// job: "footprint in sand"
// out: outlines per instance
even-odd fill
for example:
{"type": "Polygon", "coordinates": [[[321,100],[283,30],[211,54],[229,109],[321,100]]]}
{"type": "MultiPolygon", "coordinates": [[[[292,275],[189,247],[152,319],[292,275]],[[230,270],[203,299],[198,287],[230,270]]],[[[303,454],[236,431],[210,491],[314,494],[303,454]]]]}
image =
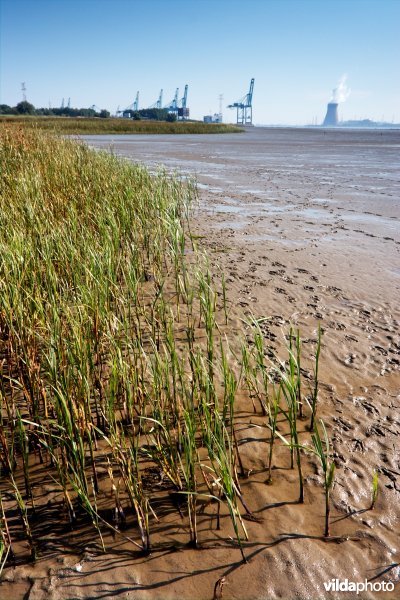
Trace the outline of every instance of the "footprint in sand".
{"type": "Polygon", "coordinates": [[[344,417],[334,417],[333,420],[335,423],[335,424],[339,426],[339,428],[346,432],[354,429],[354,426],[343,418],[344,417]]]}
{"type": "Polygon", "coordinates": [[[293,279],[285,275],[283,277],[282,275],[282,280],[290,284],[294,284],[294,283],[293,279]]]}
{"type": "Polygon", "coordinates": [[[369,414],[375,414],[379,415],[380,413],[378,409],[374,406],[374,404],[367,401],[362,401],[361,404],[369,414]]]}
{"type": "Polygon", "coordinates": [[[378,351],[381,355],[386,356],[388,355],[388,351],[382,347],[377,345],[370,348],[378,351]]]}
{"type": "MultiPolygon", "coordinates": [[[[286,265],[284,265],[280,263],[275,261],[276,262],[272,262],[272,266],[276,267],[285,268],[286,268],[286,265]]],[[[265,258],[267,257],[262,257],[265,258]]]]}
{"type": "Polygon", "coordinates": [[[366,437],[370,437],[372,435],[377,435],[380,437],[385,437],[386,435],[382,428],[375,424],[376,425],[372,425],[366,432],[366,437]]]}
{"type": "Polygon", "coordinates": [[[342,330],[346,329],[346,325],[345,324],[333,321],[330,321],[327,326],[336,330],[342,330]]]}
{"type": "Polygon", "coordinates": [[[352,353],[354,354],[350,354],[345,357],[344,362],[346,365],[350,365],[353,364],[356,358],[356,354],[352,353]]]}
{"type": "Polygon", "coordinates": [[[358,338],[354,337],[356,336],[350,335],[345,335],[345,338],[347,341],[351,341],[358,342],[358,338]]]}

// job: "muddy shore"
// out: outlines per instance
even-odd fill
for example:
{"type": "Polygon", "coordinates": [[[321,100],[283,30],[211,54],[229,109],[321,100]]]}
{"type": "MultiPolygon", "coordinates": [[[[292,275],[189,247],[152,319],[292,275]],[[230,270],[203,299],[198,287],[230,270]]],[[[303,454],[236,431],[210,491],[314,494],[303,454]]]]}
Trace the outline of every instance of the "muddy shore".
{"type": "MultiPolygon", "coordinates": [[[[242,483],[245,496],[260,522],[249,522],[248,564],[241,564],[238,549],[226,543],[231,533],[227,518],[221,532],[209,532],[209,520],[215,508],[209,505],[198,523],[203,550],[172,550],[162,546],[149,557],[132,560],[125,544],[117,542],[106,556],[93,550],[89,536],[84,556],[57,556],[6,572],[5,597],[41,599],[86,598],[212,598],[215,581],[226,576],[223,599],[302,598],[341,598],[343,593],[325,592],[323,583],[332,579],[396,583],[394,592],[364,592],[358,598],[396,598],[400,587],[400,502],[400,311],[398,301],[400,289],[400,183],[398,163],[400,131],[336,131],[256,128],[241,135],[205,136],[122,136],[87,138],[89,145],[106,148],[156,169],[159,165],[198,178],[199,200],[191,225],[215,272],[225,272],[232,325],[238,326],[248,317],[265,318],[262,329],[273,351],[283,354],[284,336],[291,325],[300,329],[305,356],[313,351],[318,323],[323,328],[320,409],[333,441],[338,478],[332,495],[333,506],[332,533],[337,539],[328,543],[322,540],[323,500],[320,474],[311,462],[306,473],[305,506],[296,504],[295,476],[283,459],[272,486],[265,485],[265,435],[249,405],[239,404],[240,444],[243,461],[252,475],[242,483]],[[379,472],[380,490],[375,511],[368,511],[373,469],[379,472]]],[[[170,541],[184,539],[185,531],[172,513],[166,520],[177,525],[170,541]]]]}

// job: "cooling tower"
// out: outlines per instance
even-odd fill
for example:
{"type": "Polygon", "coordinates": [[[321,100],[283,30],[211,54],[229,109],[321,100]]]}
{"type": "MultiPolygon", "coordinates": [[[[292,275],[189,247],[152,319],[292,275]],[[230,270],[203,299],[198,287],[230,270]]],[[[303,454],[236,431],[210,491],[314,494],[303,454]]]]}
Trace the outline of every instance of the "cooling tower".
{"type": "Polygon", "coordinates": [[[327,111],[323,124],[323,126],[337,126],[338,124],[338,103],[330,102],[327,106],[327,111]]]}

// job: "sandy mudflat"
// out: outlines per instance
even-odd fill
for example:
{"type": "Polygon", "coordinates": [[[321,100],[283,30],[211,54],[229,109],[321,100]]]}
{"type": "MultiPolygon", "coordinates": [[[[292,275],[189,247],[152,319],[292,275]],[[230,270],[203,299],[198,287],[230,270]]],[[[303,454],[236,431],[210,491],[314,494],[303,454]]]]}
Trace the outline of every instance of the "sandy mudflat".
{"type": "MultiPolygon", "coordinates": [[[[285,455],[278,454],[273,486],[265,486],[267,447],[259,415],[254,417],[250,403],[239,402],[240,444],[242,459],[251,476],[241,482],[247,502],[261,522],[247,522],[250,541],[245,548],[249,563],[243,566],[238,549],[228,542],[233,533],[226,517],[220,533],[208,528],[215,507],[209,506],[199,518],[199,534],[204,550],[171,550],[171,544],[185,542],[188,533],[174,512],[164,517],[165,532],[157,531],[153,544],[167,536],[170,546],[163,544],[148,558],[133,559],[126,544],[117,542],[106,556],[94,551],[89,538],[86,552],[82,556],[55,555],[32,566],[6,570],[5,597],[28,597],[34,599],[95,598],[212,598],[214,583],[225,574],[224,599],[311,598],[350,598],[352,594],[326,593],[323,584],[333,578],[376,582],[400,580],[400,341],[399,337],[400,245],[400,131],[336,131],[256,128],[241,135],[205,136],[112,136],[113,151],[154,168],[161,163],[170,169],[197,176],[201,198],[191,223],[217,275],[220,269],[225,273],[233,327],[250,315],[269,318],[261,325],[272,349],[283,357],[284,336],[291,324],[301,329],[305,369],[312,368],[306,357],[314,352],[318,322],[323,329],[320,410],[333,440],[338,478],[332,495],[333,507],[332,532],[340,541],[323,542],[323,499],[320,476],[314,460],[306,468],[305,505],[297,505],[296,474],[287,468],[285,455]],[[373,468],[380,472],[380,493],[375,511],[365,511],[369,504],[373,468]]],[[[361,593],[358,598],[396,598],[400,592],[399,582],[392,593],[361,593]]],[[[109,136],[86,139],[92,146],[109,148],[109,136]]]]}

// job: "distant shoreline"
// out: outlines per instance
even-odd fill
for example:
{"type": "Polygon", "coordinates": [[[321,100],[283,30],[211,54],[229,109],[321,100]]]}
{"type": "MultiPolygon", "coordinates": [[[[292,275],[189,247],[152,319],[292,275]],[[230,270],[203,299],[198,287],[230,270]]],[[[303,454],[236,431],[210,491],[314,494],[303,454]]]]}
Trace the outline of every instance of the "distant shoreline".
{"type": "Polygon", "coordinates": [[[329,127],[321,125],[273,125],[257,124],[253,127],[260,128],[283,129],[297,129],[318,130],[341,131],[356,131],[363,130],[361,131],[382,130],[386,131],[389,130],[400,130],[400,124],[396,124],[368,125],[345,125],[331,126],[329,127]]]}

